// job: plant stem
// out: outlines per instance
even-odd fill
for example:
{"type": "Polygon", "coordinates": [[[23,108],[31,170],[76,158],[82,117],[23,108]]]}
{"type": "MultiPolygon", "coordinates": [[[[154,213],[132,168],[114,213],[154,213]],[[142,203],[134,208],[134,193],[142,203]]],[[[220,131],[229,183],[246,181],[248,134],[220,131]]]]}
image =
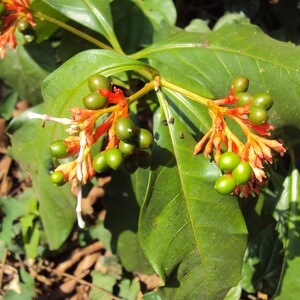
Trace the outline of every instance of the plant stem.
{"type": "Polygon", "coordinates": [[[160,82],[161,87],[163,87],[172,90],[181,94],[191,99],[192,100],[202,104],[206,106],[208,106],[209,101],[213,101],[196,94],[178,86],[169,82],[166,80],[162,78],[161,77],[160,82]]]}
{"type": "Polygon", "coordinates": [[[33,14],[34,16],[42,21],[47,21],[51,23],[55,24],[76,35],[92,43],[98,47],[104,49],[116,51],[113,48],[105,44],[85,33],[63,22],[51,17],[44,14],[40,12],[37,12],[33,14]]]}
{"type": "Polygon", "coordinates": [[[134,94],[127,98],[128,104],[129,105],[131,104],[138,99],[152,90],[158,88],[160,83],[159,79],[157,76],[156,78],[149,82],[150,83],[145,84],[143,88],[138,91],[134,94]]]}

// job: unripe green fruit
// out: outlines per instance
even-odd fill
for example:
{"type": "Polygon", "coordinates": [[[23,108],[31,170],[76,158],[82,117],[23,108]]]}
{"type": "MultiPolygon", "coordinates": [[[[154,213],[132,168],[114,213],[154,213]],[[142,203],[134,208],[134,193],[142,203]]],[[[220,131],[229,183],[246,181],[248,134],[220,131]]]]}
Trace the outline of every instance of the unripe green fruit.
{"type": "Polygon", "coordinates": [[[132,174],[136,171],[139,166],[137,159],[138,158],[134,155],[130,155],[132,156],[129,156],[124,159],[123,168],[125,172],[132,174]]]}
{"type": "Polygon", "coordinates": [[[0,3],[0,17],[3,16],[6,10],[6,6],[2,3],[0,3]]]}
{"type": "Polygon", "coordinates": [[[267,111],[263,108],[256,106],[252,106],[252,104],[249,111],[249,115],[248,118],[251,123],[251,124],[256,125],[261,125],[267,122],[268,118],[268,114],[267,111]]]}
{"type": "Polygon", "coordinates": [[[244,92],[245,93],[241,93],[235,96],[239,99],[238,100],[236,103],[239,107],[247,105],[250,101],[252,97],[251,94],[244,92]]]}
{"type": "Polygon", "coordinates": [[[131,119],[126,117],[122,117],[118,119],[115,125],[115,132],[117,136],[119,139],[127,142],[132,140],[134,136],[136,129],[136,127],[131,119]]]}
{"type": "Polygon", "coordinates": [[[248,89],[249,83],[249,79],[245,77],[235,77],[231,83],[231,87],[233,87],[233,89],[234,95],[238,95],[239,93],[246,92],[248,89]]]}
{"type": "Polygon", "coordinates": [[[112,149],[107,149],[104,153],[104,155],[107,165],[114,170],[116,170],[120,168],[122,166],[124,159],[123,153],[117,148],[110,148],[112,149]]]}
{"type": "Polygon", "coordinates": [[[249,181],[251,177],[252,173],[252,169],[249,163],[244,161],[241,161],[237,167],[232,171],[232,177],[238,185],[239,184],[243,184],[249,181]]]}
{"type": "Polygon", "coordinates": [[[65,184],[64,174],[60,171],[55,171],[51,173],[50,178],[51,182],[58,186],[63,186],[61,185],[65,184]]]}
{"type": "Polygon", "coordinates": [[[258,93],[253,96],[253,100],[251,106],[257,106],[264,109],[268,110],[272,107],[273,103],[273,99],[271,95],[267,93],[258,93]]]}
{"type": "Polygon", "coordinates": [[[145,169],[149,167],[151,163],[151,154],[148,152],[143,150],[139,150],[136,154],[137,155],[137,159],[139,167],[145,169]]]}
{"type": "Polygon", "coordinates": [[[93,92],[83,98],[83,102],[86,108],[92,110],[97,110],[103,108],[106,104],[108,99],[97,92],[93,92]]]}
{"type": "Polygon", "coordinates": [[[93,167],[96,172],[99,173],[105,172],[109,167],[105,159],[104,152],[99,152],[93,159],[93,167]]]}
{"type": "Polygon", "coordinates": [[[139,129],[136,136],[136,143],[137,147],[142,149],[146,149],[151,147],[153,143],[153,136],[149,130],[143,128],[139,128],[139,129]]]}
{"type": "Polygon", "coordinates": [[[62,159],[67,157],[69,156],[69,152],[67,151],[68,147],[68,145],[62,140],[58,140],[54,142],[53,142],[50,147],[50,152],[52,156],[58,158],[58,159],[62,159]]]}
{"type": "Polygon", "coordinates": [[[240,159],[236,153],[232,152],[224,152],[220,157],[218,163],[219,168],[224,172],[230,172],[234,170],[237,167],[241,160],[240,159]]]}
{"type": "Polygon", "coordinates": [[[28,44],[33,43],[36,39],[36,34],[33,30],[30,34],[25,34],[24,33],[23,38],[26,44],[27,42],[28,44]]]}
{"type": "Polygon", "coordinates": [[[136,148],[134,144],[128,143],[121,140],[120,141],[118,146],[120,150],[121,150],[123,154],[128,155],[132,155],[134,153],[135,149],[136,148]]]}
{"type": "Polygon", "coordinates": [[[17,25],[17,28],[20,33],[24,34],[28,34],[32,32],[32,28],[28,21],[26,19],[22,19],[24,20],[19,21],[17,25]]]}
{"type": "Polygon", "coordinates": [[[99,89],[110,89],[110,82],[108,78],[102,75],[92,75],[88,80],[88,85],[91,92],[97,91],[99,89]]]}
{"type": "Polygon", "coordinates": [[[218,192],[223,195],[227,195],[233,192],[237,186],[237,185],[234,179],[230,176],[226,174],[217,179],[215,183],[214,187],[217,191],[218,192]]]}

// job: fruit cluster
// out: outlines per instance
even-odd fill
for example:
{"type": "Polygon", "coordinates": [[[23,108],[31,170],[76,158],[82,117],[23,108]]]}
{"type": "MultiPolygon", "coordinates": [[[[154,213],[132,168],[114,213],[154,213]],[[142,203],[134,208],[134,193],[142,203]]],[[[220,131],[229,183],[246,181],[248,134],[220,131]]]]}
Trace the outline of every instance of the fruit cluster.
{"type": "Polygon", "coordinates": [[[239,185],[247,183],[251,179],[252,173],[252,169],[248,161],[242,161],[236,153],[232,152],[224,152],[220,157],[218,162],[218,166],[222,172],[226,173],[218,178],[215,183],[215,189],[221,194],[229,194],[233,192],[237,187],[239,185]]]}
{"type": "Polygon", "coordinates": [[[236,104],[239,107],[241,107],[249,105],[248,119],[252,125],[261,125],[267,122],[268,118],[268,114],[267,111],[272,107],[273,103],[273,99],[271,95],[267,92],[263,92],[252,95],[247,92],[249,84],[249,79],[245,77],[238,77],[233,80],[231,85],[233,89],[233,92],[237,99],[236,104]]]}
{"type": "MultiPolygon", "coordinates": [[[[106,171],[110,168],[114,170],[122,168],[129,173],[134,173],[138,167],[145,168],[149,168],[151,157],[150,149],[153,143],[153,137],[150,131],[136,126],[128,116],[128,109],[123,103],[118,111],[114,112],[103,124],[98,127],[98,134],[96,128],[97,138],[93,137],[93,143],[103,133],[108,132],[108,142],[104,150],[93,157],[88,156],[89,162],[90,174],[93,176],[94,172],[101,173],[106,171]]],[[[88,80],[88,85],[90,92],[87,96],[83,98],[83,102],[87,110],[80,110],[81,114],[90,114],[96,118],[100,115],[99,112],[108,107],[109,104],[117,104],[120,100],[124,101],[124,97],[119,97],[118,100],[107,97],[111,88],[110,80],[106,77],[101,75],[93,75],[88,80]]],[[[77,138],[77,145],[74,152],[74,142],[70,142],[70,137],[65,140],[58,140],[52,143],[50,147],[50,152],[53,157],[59,159],[64,159],[75,155],[79,150],[80,146],[77,138]]],[[[64,184],[68,178],[73,178],[74,176],[70,176],[70,163],[59,165],[50,175],[50,179],[55,185],[60,186],[64,184]]],[[[95,131],[91,127],[90,130],[95,131]]]]}
{"type": "Polygon", "coordinates": [[[125,171],[129,173],[134,173],[138,167],[144,168],[148,168],[150,164],[151,156],[150,152],[145,150],[151,148],[153,141],[153,137],[150,131],[143,128],[136,127],[131,119],[127,117],[120,117],[115,124],[115,131],[116,135],[119,140],[118,147],[116,148],[110,148],[96,155],[93,160],[93,168],[98,173],[104,172],[109,168],[116,170],[122,166],[125,171]]]}
{"type": "Polygon", "coordinates": [[[267,122],[268,118],[268,110],[273,106],[273,97],[268,93],[260,93],[252,95],[248,93],[249,79],[245,77],[238,77],[233,79],[229,95],[223,99],[211,100],[200,99],[203,103],[207,105],[212,121],[212,127],[195,146],[194,154],[198,154],[204,147],[204,155],[207,156],[214,150],[214,160],[224,174],[215,182],[215,189],[222,194],[227,194],[234,193],[246,198],[250,194],[258,194],[260,186],[265,184],[266,174],[264,168],[265,163],[272,163],[272,156],[271,149],[281,153],[285,152],[285,148],[277,140],[269,140],[263,137],[270,135],[270,130],[275,129],[267,122]],[[239,125],[245,137],[245,142],[240,139],[230,128],[226,121],[228,117],[239,125]]]}
{"type": "Polygon", "coordinates": [[[25,18],[18,21],[17,28],[19,32],[23,35],[23,39],[25,43],[33,43],[36,39],[36,33],[33,28],[31,24],[30,24],[26,18],[25,18]]]}

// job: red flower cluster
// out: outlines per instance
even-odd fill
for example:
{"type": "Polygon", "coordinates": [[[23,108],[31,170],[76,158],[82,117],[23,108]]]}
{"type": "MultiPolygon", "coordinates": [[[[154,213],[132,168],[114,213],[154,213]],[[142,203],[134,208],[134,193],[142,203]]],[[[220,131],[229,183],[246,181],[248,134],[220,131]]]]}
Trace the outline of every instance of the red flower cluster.
{"type": "Polygon", "coordinates": [[[18,21],[26,19],[32,27],[36,25],[33,19],[32,14],[30,11],[30,0],[2,0],[2,4],[5,6],[5,10],[4,14],[1,18],[1,22],[2,24],[0,28],[1,35],[0,36],[0,58],[4,58],[6,54],[6,45],[8,45],[9,49],[14,49],[17,44],[15,35],[15,31],[17,27],[18,21]]]}

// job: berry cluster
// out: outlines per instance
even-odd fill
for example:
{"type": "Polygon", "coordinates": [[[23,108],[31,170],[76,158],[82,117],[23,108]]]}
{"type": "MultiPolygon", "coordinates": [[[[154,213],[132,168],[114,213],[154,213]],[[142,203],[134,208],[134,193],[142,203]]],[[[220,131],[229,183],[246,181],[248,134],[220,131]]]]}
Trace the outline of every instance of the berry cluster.
{"type": "Polygon", "coordinates": [[[244,77],[236,77],[232,82],[232,87],[235,95],[237,99],[236,104],[239,107],[249,106],[249,110],[248,119],[252,125],[261,125],[267,122],[268,118],[268,114],[267,112],[273,105],[273,99],[271,95],[267,92],[263,92],[252,95],[247,92],[249,84],[248,78],[244,77]]]}
{"type": "Polygon", "coordinates": [[[271,95],[265,92],[252,95],[248,93],[249,79],[245,77],[237,77],[232,81],[230,93],[226,98],[215,100],[206,100],[200,99],[207,105],[212,121],[212,127],[197,144],[195,147],[194,154],[199,153],[204,148],[204,153],[206,157],[214,150],[214,160],[224,174],[215,182],[215,189],[222,194],[228,194],[233,193],[238,194],[243,197],[253,194],[259,193],[259,187],[265,184],[266,174],[264,170],[265,163],[272,163],[272,156],[271,149],[281,153],[285,152],[285,148],[277,140],[269,140],[263,137],[270,135],[270,130],[275,129],[267,122],[268,118],[268,110],[273,106],[273,99],[271,95]],[[226,118],[231,118],[240,126],[246,138],[246,143],[242,142],[239,137],[233,133],[226,122],[226,118]]]}
{"type": "MultiPolygon", "coordinates": [[[[79,227],[85,227],[81,215],[82,185],[94,176],[95,172],[100,173],[104,172],[110,169],[116,170],[122,167],[126,171],[130,173],[135,172],[138,167],[145,168],[149,167],[151,156],[150,149],[153,143],[153,137],[150,131],[137,127],[129,117],[129,104],[144,94],[140,90],[136,95],[126,98],[121,90],[115,87],[113,89],[109,79],[101,75],[92,75],[88,80],[89,94],[83,98],[83,103],[86,108],[76,107],[69,109],[73,116],[73,119],[52,117],[47,115],[42,115],[30,112],[27,116],[32,119],[36,118],[53,121],[70,127],[66,130],[69,135],[66,139],[54,141],[50,147],[50,153],[60,163],[50,175],[50,179],[56,186],[61,186],[68,182],[71,184],[71,189],[76,189],[78,195],[76,208],[79,227]],[[105,135],[103,149],[92,158],[91,147],[97,142],[100,137],[105,135]],[[107,117],[100,125],[96,125],[96,121],[102,116],[107,117]]],[[[155,87],[155,83],[151,81],[150,87],[146,85],[144,92],[147,92],[155,87]]]]}
{"type": "Polygon", "coordinates": [[[252,174],[252,170],[250,164],[246,161],[242,161],[236,153],[232,152],[224,152],[220,157],[218,163],[219,168],[222,172],[226,173],[217,179],[215,183],[215,189],[221,194],[230,194],[235,190],[238,185],[247,183],[251,178],[252,174]]]}
{"type": "Polygon", "coordinates": [[[151,156],[150,152],[143,150],[152,147],[153,139],[151,132],[143,128],[136,127],[130,118],[122,117],[117,120],[115,127],[115,132],[118,139],[119,139],[118,148],[110,148],[96,155],[93,160],[93,166],[95,171],[99,173],[106,171],[109,168],[116,170],[123,166],[123,169],[129,173],[134,173],[138,167],[144,168],[148,168],[150,164],[151,156]]]}

